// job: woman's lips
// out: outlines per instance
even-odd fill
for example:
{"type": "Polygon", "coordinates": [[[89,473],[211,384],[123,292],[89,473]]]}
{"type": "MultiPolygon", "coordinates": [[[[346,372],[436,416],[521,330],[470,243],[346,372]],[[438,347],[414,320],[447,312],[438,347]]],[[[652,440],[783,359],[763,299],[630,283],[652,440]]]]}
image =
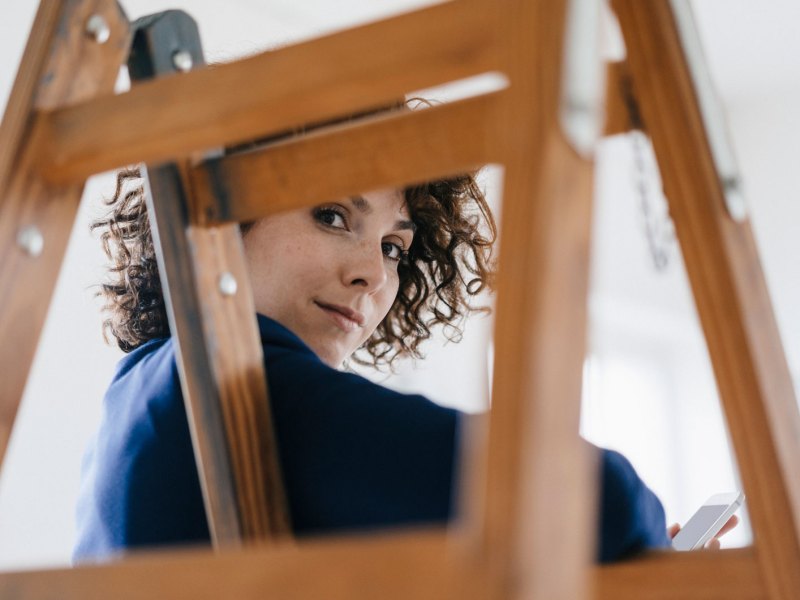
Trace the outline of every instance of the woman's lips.
{"type": "Polygon", "coordinates": [[[365,318],[363,314],[347,307],[325,303],[318,301],[314,301],[316,305],[322,309],[343,331],[349,333],[363,327],[365,322],[365,318]]]}

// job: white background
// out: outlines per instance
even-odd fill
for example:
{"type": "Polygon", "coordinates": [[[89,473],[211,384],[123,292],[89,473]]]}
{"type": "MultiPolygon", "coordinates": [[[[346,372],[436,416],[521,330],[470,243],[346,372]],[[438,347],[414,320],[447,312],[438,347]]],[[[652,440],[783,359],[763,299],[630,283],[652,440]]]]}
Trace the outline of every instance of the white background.
{"type": "MultiPolygon", "coordinates": [[[[707,356],[677,247],[669,244],[670,262],[665,272],[656,272],[649,254],[630,139],[624,136],[604,141],[598,156],[597,198],[593,248],[590,342],[585,381],[583,431],[593,441],[622,450],[663,500],[670,520],[684,522],[707,496],[738,487],[707,356]]],[[[91,179],[87,187],[0,478],[0,569],[68,564],[74,533],[73,517],[81,455],[100,418],[102,396],[121,352],[101,341],[99,303],[92,295],[103,276],[104,259],[97,240],[88,234],[87,223],[101,212],[100,199],[113,194],[113,180],[107,175],[91,179]]],[[[750,203],[752,220],[795,382],[800,371],[800,281],[797,255],[800,248],[800,188],[796,176],[800,149],[800,36],[796,35],[800,6],[795,0],[693,0],[705,48],[727,115],[750,203]]],[[[130,0],[121,2],[131,18],[170,8],[183,8],[198,20],[208,60],[226,60],[428,4],[409,0],[338,1],[258,1],[250,0],[173,2],[130,0]]],[[[438,401],[474,412],[486,406],[489,318],[470,323],[464,344],[431,350],[429,360],[385,383],[402,389],[422,391],[438,401]]],[[[0,29],[0,108],[4,107],[36,7],[32,0],[22,0],[4,5],[0,29]]],[[[658,182],[652,162],[647,162],[649,199],[658,201],[658,182]]],[[[747,526],[726,538],[728,546],[749,543],[747,526]]],[[[497,186],[496,173],[488,172],[484,180],[491,194],[497,186]]]]}

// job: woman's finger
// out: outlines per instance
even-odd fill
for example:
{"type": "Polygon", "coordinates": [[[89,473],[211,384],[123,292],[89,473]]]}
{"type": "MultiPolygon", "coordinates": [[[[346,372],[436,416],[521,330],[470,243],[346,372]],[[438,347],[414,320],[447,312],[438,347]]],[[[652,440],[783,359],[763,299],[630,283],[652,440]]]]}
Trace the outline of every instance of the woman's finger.
{"type": "Polygon", "coordinates": [[[729,518],[729,519],[725,524],[720,530],[715,537],[718,538],[720,537],[735,527],[739,522],[738,516],[734,515],[729,518]]]}
{"type": "Polygon", "coordinates": [[[670,538],[671,539],[675,539],[674,538],[680,530],[681,528],[680,524],[676,523],[674,523],[668,527],[667,532],[670,538]]]}
{"type": "Polygon", "coordinates": [[[721,548],[721,544],[718,538],[715,537],[710,540],[705,544],[704,548],[710,550],[718,550],[721,548]]]}

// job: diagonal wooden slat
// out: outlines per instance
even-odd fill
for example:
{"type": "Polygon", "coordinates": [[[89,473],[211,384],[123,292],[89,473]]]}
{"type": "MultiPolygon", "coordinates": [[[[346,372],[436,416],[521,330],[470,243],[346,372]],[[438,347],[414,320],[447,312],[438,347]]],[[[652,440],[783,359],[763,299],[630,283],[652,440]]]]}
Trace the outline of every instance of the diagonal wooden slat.
{"type": "MultiPolygon", "coordinates": [[[[261,344],[255,320],[255,310],[240,236],[237,225],[208,228],[191,227],[190,211],[195,202],[185,195],[180,170],[175,164],[148,167],[147,205],[181,381],[212,541],[217,548],[289,537],[291,531],[271,418],[261,344]],[[223,276],[233,279],[237,289],[224,293],[219,282],[223,276]]],[[[168,11],[138,20],[134,25],[134,41],[128,66],[133,78],[159,76],[174,72],[173,56],[176,48],[191,55],[195,66],[204,62],[197,24],[184,12],[168,11]]]]}
{"type": "Polygon", "coordinates": [[[208,223],[223,221],[243,222],[284,210],[343,197],[382,187],[396,186],[459,174],[497,160],[495,133],[499,106],[505,92],[494,93],[417,111],[369,118],[243,153],[208,160],[190,169],[189,178],[198,216],[208,223]]]}
{"type": "Polygon", "coordinates": [[[40,148],[39,164],[43,175],[53,182],[79,181],[91,174],[135,162],[159,162],[198,150],[246,141],[308,123],[389,104],[408,92],[496,69],[492,44],[491,14],[486,3],[473,0],[457,0],[231,63],[142,84],[130,92],[39,115],[38,125],[49,142],[40,148]],[[447,35],[442,35],[442,24],[447,23],[447,35]]]}
{"type": "Polygon", "coordinates": [[[736,223],[726,212],[722,187],[712,157],[695,92],[669,0],[615,0],[614,6],[621,23],[628,50],[628,59],[645,126],[652,138],[670,208],[710,354],[748,502],[759,563],[770,598],[784,600],[800,596],[800,414],[749,222],[736,223]]]}
{"type": "Polygon", "coordinates": [[[83,189],[83,182],[62,186],[48,186],[33,166],[37,141],[44,144],[47,140],[38,137],[32,123],[35,112],[85,100],[112,90],[120,67],[128,51],[129,37],[127,20],[113,0],[46,2],[40,6],[0,131],[0,293],[0,334],[6,342],[0,350],[0,461],[3,456],[44,322],[83,189]],[[111,34],[105,43],[99,44],[85,34],[86,22],[91,14],[103,15],[111,34]],[[26,231],[31,241],[27,251],[19,239],[26,231]]]}
{"type": "Polygon", "coordinates": [[[0,146],[0,194],[6,189],[13,164],[17,160],[19,151],[28,132],[32,110],[35,110],[36,96],[39,89],[40,76],[49,58],[50,44],[61,12],[55,3],[43,3],[39,5],[12,91],[7,103],[0,128],[0,139],[4,141],[0,146]]]}
{"type": "Polygon", "coordinates": [[[199,326],[202,319],[201,300],[195,291],[199,288],[190,255],[191,249],[186,234],[188,223],[179,171],[173,165],[151,170],[147,175],[148,215],[158,260],[158,265],[170,327],[176,349],[176,360],[181,378],[181,383],[211,537],[215,546],[235,546],[241,543],[242,529],[237,508],[237,497],[224,428],[218,426],[224,421],[218,388],[206,351],[207,343],[204,329],[199,326]]]}
{"type": "Polygon", "coordinates": [[[197,294],[201,299],[203,317],[199,323],[203,330],[207,360],[219,391],[223,420],[214,424],[224,427],[234,477],[242,540],[246,543],[288,541],[291,537],[290,516],[283,481],[268,396],[262,347],[255,317],[256,313],[239,229],[236,224],[210,228],[189,227],[187,234],[196,276],[197,294]],[[231,295],[221,290],[221,279],[229,275],[236,281],[237,291],[231,295]]]}

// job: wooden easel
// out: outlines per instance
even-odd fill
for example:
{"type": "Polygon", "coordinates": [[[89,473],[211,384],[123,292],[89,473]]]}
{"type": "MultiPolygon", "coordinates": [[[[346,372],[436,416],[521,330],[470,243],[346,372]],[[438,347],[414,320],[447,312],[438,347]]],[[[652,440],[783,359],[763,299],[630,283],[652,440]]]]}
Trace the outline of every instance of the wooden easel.
{"type": "MultiPolygon", "coordinates": [[[[673,12],[677,0],[613,0],[628,47],[627,68],[612,70],[609,128],[643,127],[652,138],[718,382],[750,508],[755,540],[752,548],[712,553],[662,553],[606,568],[592,567],[591,469],[577,435],[585,331],[592,164],[569,145],[559,122],[567,0],[458,0],[225,65],[142,82],[125,95],[110,95],[117,71],[128,55],[131,29],[113,0],[42,2],[0,130],[0,328],[3,375],[0,396],[0,455],[4,452],[86,176],[132,162],[147,162],[155,224],[185,393],[216,552],[186,551],[137,556],[107,566],[0,574],[0,594],[17,598],[197,597],[386,598],[764,598],[788,600],[800,594],[800,418],[749,225],[730,218],[673,12]],[[368,189],[443,176],[489,162],[505,165],[493,401],[488,431],[478,422],[463,455],[462,519],[452,527],[297,544],[288,542],[280,482],[272,447],[266,390],[241,247],[234,223],[368,189]],[[421,111],[369,118],[245,154],[211,158],[197,153],[391,103],[403,93],[489,71],[501,71],[509,81],[507,89],[421,111]],[[369,150],[381,139],[381,157],[369,150]]],[[[151,25],[142,41],[156,76],[203,62],[191,27],[151,25]]]]}

